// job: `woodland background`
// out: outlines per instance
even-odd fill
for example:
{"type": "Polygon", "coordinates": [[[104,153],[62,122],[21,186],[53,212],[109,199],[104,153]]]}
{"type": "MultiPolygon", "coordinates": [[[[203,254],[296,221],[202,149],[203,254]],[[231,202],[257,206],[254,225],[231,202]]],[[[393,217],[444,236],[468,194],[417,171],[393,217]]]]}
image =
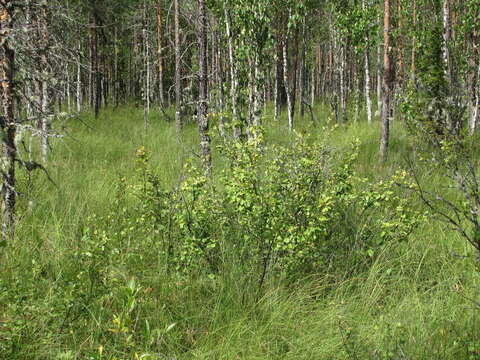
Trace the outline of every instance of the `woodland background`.
{"type": "Polygon", "coordinates": [[[1,193],[0,288],[0,359],[480,359],[479,283],[480,209],[478,128],[480,97],[480,0],[254,0],[96,0],[0,0],[1,193]]]}

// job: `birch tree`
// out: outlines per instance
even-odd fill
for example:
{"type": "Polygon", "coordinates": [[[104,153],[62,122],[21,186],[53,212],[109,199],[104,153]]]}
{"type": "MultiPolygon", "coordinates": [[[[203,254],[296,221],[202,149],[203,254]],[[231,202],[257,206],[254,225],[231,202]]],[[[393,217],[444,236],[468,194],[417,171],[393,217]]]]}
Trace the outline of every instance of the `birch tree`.
{"type": "Polygon", "coordinates": [[[2,178],[1,188],[2,202],[2,242],[13,239],[15,230],[16,186],[15,170],[16,154],[15,136],[16,130],[16,121],[14,117],[14,69],[15,53],[12,42],[12,37],[14,29],[14,0],[0,0],[0,70],[1,92],[2,111],[0,121],[0,126],[2,133],[1,174],[2,178]]]}
{"type": "Polygon", "coordinates": [[[392,49],[390,44],[391,22],[391,0],[384,0],[384,57],[383,68],[382,91],[382,112],[381,129],[380,152],[380,158],[381,162],[385,162],[387,158],[387,154],[389,146],[390,128],[391,104],[391,94],[393,87],[392,49]]]}
{"type": "Polygon", "coordinates": [[[451,33],[450,0],[443,0],[442,14],[443,24],[443,42],[442,51],[443,59],[444,63],[445,75],[447,82],[451,87],[452,84],[452,74],[451,63],[450,50],[449,48],[452,34],[451,33]]]}
{"type": "Polygon", "coordinates": [[[175,106],[175,118],[177,134],[179,136],[181,132],[183,126],[182,109],[182,102],[183,98],[182,93],[182,68],[181,64],[182,58],[180,26],[180,0],[174,0],[175,33],[175,93],[176,97],[175,106]]]}
{"type": "MultiPolygon", "coordinates": [[[[369,53],[370,47],[370,35],[368,29],[365,32],[365,37],[364,60],[364,70],[365,74],[364,75],[365,78],[364,91],[366,102],[367,120],[368,124],[372,124],[372,111],[371,88],[370,65],[370,57],[369,53]]],[[[366,0],[362,0],[362,9],[365,13],[366,9],[366,0]]]]}
{"type": "Polygon", "coordinates": [[[50,43],[48,28],[49,11],[46,2],[36,4],[39,11],[38,27],[39,53],[39,61],[41,82],[40,86],[41,90],[39,97],[41,100],[41,119],[40,123],[41,137],[41,152],[43,161],[46,162],[48,158],[49,146],[49,137],[51,125],[51,120],[52,116],[51,111],[51,94],[49,82],[52,78],[49,73],[49,64],[48,59],[50,43]]]}
{"type": "Polygon", "coordinates": [[[237,104],[238,100],[238,75],[237,62],[235,58],[234,49],[234,40],[232,28],[231,16],[230,11],[231,11],[228,7],[228,2],[225,1],[223,5],[224,9],[224,13],[225,23],[228,45],[228,52],[230,72],[230,90],[231,104],[233,123],[233,134],[234,138],[238,140],[241,134],[241,130],[237,104]]]}
{"type": "Polygon", "coordinates": [[[157,0],[156,9],[156,13],[157,25],[156,23],[157,30],[156,35],[157,33],[157,50],[158,72],[158,96],[160,105],[162,108],[165,104],[164,91],[164,77],[163,54],[164,40],[163,21],[162,0],[157,0]]]}
{"type": "Polygon", "coordinates": [[[212,162],[211,157],[211,140],[208,132],[209,128],[208,115],[208,89],[207,66],[207,25],[205,1],[203,0],[198,0],[198,51],[199,73],[199,90],[198,113],[198,125],[200,137],[200,146],[201,156],[206,175],[211,175],[212,162]]]}

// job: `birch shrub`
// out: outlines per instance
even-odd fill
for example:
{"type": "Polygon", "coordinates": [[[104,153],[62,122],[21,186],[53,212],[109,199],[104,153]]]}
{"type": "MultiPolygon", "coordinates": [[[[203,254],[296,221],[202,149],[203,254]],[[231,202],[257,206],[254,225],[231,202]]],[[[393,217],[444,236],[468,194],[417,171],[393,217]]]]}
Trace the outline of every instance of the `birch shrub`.
{"type": "MultiPolygon", "coordinates": [[[[205,178],[201,169],[190,162],[185,166],[182,182],[173,192],[163,190],[154,171],[150,167],[147,153],[143,148],[137,152],[138,176],[135,184],[122,184],[121,196],[126,198],[120,212],[118,206],[110,216],[117,224],[109,237],[122,244],[129,244],[127,258],[141,259],[162,254],[167,270],[185,274],[204,272],[214,277],[228,267],[236,264],[262,285],[269,276],[282,276],[293,280],[308,274],[321,273],[351,274],[369,264],[386,246],[407,240],[421,218],[418,213],[409,208],[408,199],[400,195],[394,185],[398,178],[372,185],[355,173],[358,144],[353,144],[352,149],[340,156],[321,144],[314,143],[299,135],[290,146],[266,145],[261,131],[253,130],[249,141],[224,144],[218,148],[225,162],[223,170],[212,179],[205,178]]],[[[103,229],[102,242],[107,238],[103,229]]]]}

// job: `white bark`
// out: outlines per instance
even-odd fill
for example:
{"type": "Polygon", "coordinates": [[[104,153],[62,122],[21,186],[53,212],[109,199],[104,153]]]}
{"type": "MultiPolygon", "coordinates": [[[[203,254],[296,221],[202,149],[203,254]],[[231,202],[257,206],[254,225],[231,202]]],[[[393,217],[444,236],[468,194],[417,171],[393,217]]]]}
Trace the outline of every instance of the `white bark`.
{"type": "Polygon", "coordinates": [[[358,122],[360,115],[360,95],[361,93],[359,87],[360,89],[360,84],[359,77],[356,73],[355,76],[354,80],[355,92],[355,100],[354,121],[357,122],[358,122]]]}
{"type": "MultiPolygon", "coordinates": [[[[366,102],[367,120],[368,124],[372,124],[372,112],[371,89],[370,69],[369,46],[369,40],[370,42],[369,36],[367,31],[365,38],[364,60],[365,78],[365,94],[366,102]]],[[[362,8],[365,10],[366,7],[365,0],[362,0],[362,8]]]]}
{"type": "Polygon", "coordinates": [[[81,45],[79,41],[78,45],[78,49],[77,70],[77,77],[76,86],[77,84],[76,91],[76,98],[77,112],[80,113],[82,108],[82,91],[81,70],[81,61],[80,57],[81,51],[81,45]]]}
{"type": "Polygon", "coordinates": [[[280,99],[280,95],[279,90],[281,79],[279,78],[277,68],[278,64],[275,64],[275,75],[274,94],[274,120],[277,121],[279,116],[280,108],[280,103],[279,105],[280,99]]]}
{"type": "Polygon", "coordinates": [[[180,136],[183,125],[183,116],[182,111],[183,99],[182,88],[181,84],[182,80],[181,75],[182,75],[181,56],[180,15],[180,5],[179,0],[174,0],[175,14],[175,78],[175,93],[176,97],[175,106],[176,106],[175,113],[175,117],[177,136],[180,136]]]}
{"type": "Polygon", "coordinates": [[[71,111],[71,80],[69,71],[68,66],[68,64],[65,65],[66,77],[66,93],[67,103],[68,113],[72,112],[71,111]]]}
{"type": "Polygon", "coordinates": [[[368,45],[365,51],[364,55],[365,61],[365,92],[366,102],[367,118],[368,124],[372,124],[372,103],[371,96],[370,65],[368,49],[368,45]]]}
{"type": "Polygon", "coordinates": [[[284,72],[283,70],[284,79],[284,83],[287,96],[288,119],[288,128],[291,132],[293,129],[293,113],[292,94],[290,89],[288,65],[288,59],[287,42],[288,38],[285,38],[283,44],[283,64],[284,72]]]}
{"type": "Polygon", "coordinates": [[[248,59],[249,64],[248,77],[248,127],[253,126],[254,106],[254,94],[255,90],[254,89],[255,85],[254,72],[254,67],[252,59],[250,55],[248,59]]]}
{"type": "Polygon", "coordinates": [[[450,19],[450,7],[449,0],[444,0],[443,3],[443,43],[442,52],[445,69],[445,75],[448,82],[451,83],[450,55],[448,44],[449,44],[451,38],[450,19]]]}
{"type": "Polygon", "coordinates": [[[377,110],[378,116],[381,116],[382,106],[382,84],[381,69],[382,65],[381,58],[381,46],[380,42],[377,46],[377,67],[376,71],[377,83],[377,110]]]}
{"type": "Polygon", "coordinates": [[[475,98],[472,105],[470,122],[469,126],[470,134],[474,134],[478,126],[478,122],[480,117],[480,108],[479,110],[480,104],[480,63],[479,61],[476,80],[475,93],[475,98]]]}
{"type": "Polygon", "coordinates": [[[14,114],[15,110],[14,105],[14,98],[15,52],[12,46],[12,34],[14,30],[13,19],[14,6],[12,1],[8,1],[4,4],[4,8],[0,10],[0,28],[2,31],[2,37],[0,40],[0,87],[2,90],[0,93],[0,110],[1,118],[0,125],[2,133],[1,145],[0,168],[2,172],[0,187],[0,192],[2,199],[0,206],[2,221],[1,242],[5,242],[13,239],[14,235],[16,215],[15,213],[16,205],[16,192],[15,188],[16,182],[15,171],[16,157],[15,134],[17,125],[14,114]]]}
{"type": "Polygon", "coordinates": [[[234,125],[234,138],[238,139],[240,136],[241,129],[236,123],[238,120],[237,99],[238,95],[238,79],[236,65],[234,56],[233,37],[231,26],[231,22],[230,15],[227,9],[226,5],[224,5],[225,21],[228,43],[229,60],[230,64],[231,87],[230,91],[232,106],[232,113],[234,125]]]}
{"type": "Polygon", "coordinates": [[[150,57],[149,41],[146,29],[143,29],[144,49],[144,62],[145,66],[144,85],[144,126],[146,131],[148,126],[150,110],[150,66],[149,55],[150,57]]]}
{"type": "Polygon", "coordinates": [[[312,64],[311,73],[311,82],[310,87],[311,85],[311,95],[310,99],[311,101],[311,105],[312,109],[313,109],[315,101],[315,82],[316,78],[315,75],[316,65],[314,64],[312,64]]]}
{"type": "MultiPolygon", "coordinates": [[[[217,61],[217,65],[218,81],[220,93],[218,99],[219,97],[219,110],[220,114],[219,125],[219,130],[222,137],[225,137],[225,120],[223,115],[225,111],[225,106],[224,79],[223,62],[222,51],[222,47],[218,45],[219,43],[219,39],[217,39],[216,53],[217,61]]],[[[215,37],[219,37],[219,33],[215,33],[215,37]]]]}
{"type": "Polygon", "coordinates": [[[114,88],[114,96],[113,94],[114,100],[114,106],[117,107],[119,102],[119,88],[118,67],[118,30],[116,26],[114,28],[114,72],[113,76],[114,88]]]}
{"type": "Polygon", "coordinates": [[[49,142],[50,120],[50,103],[48,87],[47,81],[44,79],[42,82],[42,93],[41,116],[41,144],[40,144],[42,159],[45,163],[48,159],[49,142]]]}
{"type": "Polygon", "coordinates": [[[257,127],[261,125],[261,115],[262,109],[263,103],[262,105],[263,99],[262,94],[260,90],[259,83],[263,83],[263,73],[260,68],[259,59],[258,55],[255,55],[254,58],[254,88],[253,86],[254,92],[253,121],[253,127],[257,127]]]}
{"type": "Polygon", "coordinates": [[[347,116],[347,112],[346,89],[345,79],[346,69],[346,62],[345,47],[342,43],[342,45],[340,45],[340,70],[339,68],[340,76],[340,95],[341,113],[342,111],[341,117],[342,121],[345,121],[347,116]]]}

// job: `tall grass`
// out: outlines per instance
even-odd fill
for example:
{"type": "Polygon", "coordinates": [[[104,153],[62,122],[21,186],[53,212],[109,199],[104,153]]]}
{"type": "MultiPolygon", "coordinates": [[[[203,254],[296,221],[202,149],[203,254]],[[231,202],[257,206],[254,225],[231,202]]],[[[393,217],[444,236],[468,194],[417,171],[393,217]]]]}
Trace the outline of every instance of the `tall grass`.
{"type": "MultiPolygon", "coordinates": [[[[480,309],[474,303],[480,288],[480,279],[468,246],[457,235],[432,219],[415,232],[408,243],[393,245],[385,250],[368,270],[341,282],[328,274],[320,274],[295,284],[269,283],[265,293],[259,300],[249,282],[240,282],[234,267],[220,277],[182,278],[166,271],[155,253],[154,245],[145,249],[144,256],[129,258],[128,251],[110,254],[104,261],[109,265],[101,268],[93,259],[89,269],[81,268],[79,249],[90,246],[102,256],[102,249],[85,243],[85,229],[93,221],[88,217],[110,211],[119,178],[135,176],[135,150],[144,145],[152,154],[152,163],[166,189],[178,184],[183,162],[197,153],[197,132],[194,124],[186,125],[181,141],[176,138],[174,124],[167,123],[158,113],[152,113],[149,128],[145,134],[141,110],[129,106],[105,111],[97,121],[89,113],[63,124],[66,136],[53,142],[49,172],[54,184],[41,173],[22,173],[20,180],[19,224],[16,240],[3,250],[0,278],[0,358],[9,359],[404,359],[480,359],[480,309]],[[136,311],[129,311],[133,300],[136,311]]],[[[312,134],[314,141],[325,141],[340,152],[356,137],[362,142],[358,166],[359,173],[371,179],[384,177],[401,167],[410,143],[401,123],[395,122],[389,163],[381,168],[377,162],[379,124],[368,127],[364,121],[328,130],[333,125],[323,107],[316,108],[317,124],[308,119],[296,119],[296,132],[312,134]]],[[[284,117],[276,123],[268,111],[266,118],[267,141],[288,144],[291,138],[284,117]]],[[[428,185],[434,188],[440,185],[434,177],[428,185]]],[[[221,161],[216,154],[216,165],[221,167],[221,161]]]]}

